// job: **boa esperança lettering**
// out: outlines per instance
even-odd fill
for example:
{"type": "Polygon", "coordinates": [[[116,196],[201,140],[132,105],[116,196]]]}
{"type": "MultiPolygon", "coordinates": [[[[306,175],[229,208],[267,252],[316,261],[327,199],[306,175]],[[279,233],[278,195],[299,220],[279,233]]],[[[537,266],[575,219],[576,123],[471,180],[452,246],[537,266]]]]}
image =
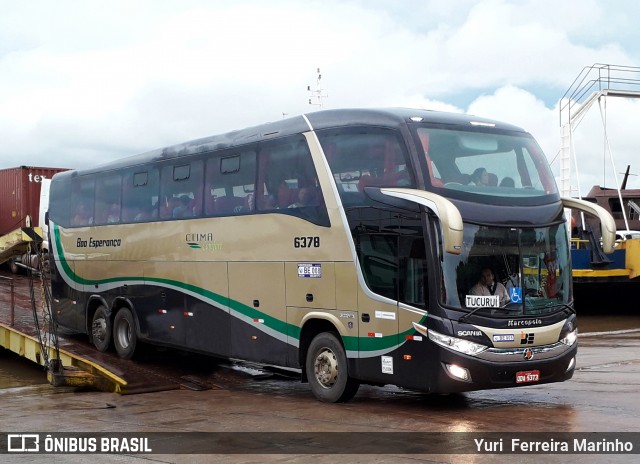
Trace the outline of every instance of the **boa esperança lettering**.
{"type": "Polygon", "coordinates": [[[76,246],[79,248],[90,248],[113,247],[121,247],[121,238],[105,239],[96,239],[90,236],[88,240],[85,240],[80,237],[78,237],[76,246]]]}

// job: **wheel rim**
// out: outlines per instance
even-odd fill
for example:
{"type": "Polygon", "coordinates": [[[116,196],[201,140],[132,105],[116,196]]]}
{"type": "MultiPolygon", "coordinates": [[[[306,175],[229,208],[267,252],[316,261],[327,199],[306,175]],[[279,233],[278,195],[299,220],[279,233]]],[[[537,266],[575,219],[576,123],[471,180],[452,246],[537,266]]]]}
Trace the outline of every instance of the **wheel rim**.
{"type": "Polygon", "coordinates": [[[101,317],[93,321],[92,332],[93,339],[103,343],[106,339],[107,334],[106,325],[106,318],[101,317]]]}
{"type": "Polygon", "coordinates": [[[338,377],[338,371],[339,365],[335,353],[328,348],[323,348],[316,356],[314,364],[314,370],[315,378],[322,387],[329,388],[333,387],[337,381],[338,377]]]}
{"type": "Polygon", "coordinates": [[[125,319],[119,322],[116,332],[116,336],[118,343],[122,348],[126,349],[129,347],[131,339],[131,326],[125,319]]]}

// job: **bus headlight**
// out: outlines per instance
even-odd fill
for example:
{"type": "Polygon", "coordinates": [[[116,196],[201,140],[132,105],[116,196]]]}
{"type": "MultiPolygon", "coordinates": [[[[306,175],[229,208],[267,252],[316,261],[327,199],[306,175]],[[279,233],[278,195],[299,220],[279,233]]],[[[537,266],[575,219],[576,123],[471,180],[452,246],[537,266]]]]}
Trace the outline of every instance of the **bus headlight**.
{"type": "Polygon", "coordinates": [[[442,334],[431,329],[428,329],[428,338],[435,343],[443,347],[448,348],[461,353],[474,356],[481,352],[487,350],[488,346],[483,345],[470,341],[442,334]]]}
{"type": "Polygon", "coordinates": [[[564,337],[560,339],[560,343],[561,342],[568,346],[571,346],[576,342],[577,338],[577,329],[573,330],[573,331],[566,333],[564,337]]]}
{"type": "Polygon", "coordinates": [[[563,327],[560,334],[560,342],[568,346],[572,346],[576,342],[577,338],[578,329],[577,328],[577,320],[575,315],[573,315],[568,318],[563,327]]]}

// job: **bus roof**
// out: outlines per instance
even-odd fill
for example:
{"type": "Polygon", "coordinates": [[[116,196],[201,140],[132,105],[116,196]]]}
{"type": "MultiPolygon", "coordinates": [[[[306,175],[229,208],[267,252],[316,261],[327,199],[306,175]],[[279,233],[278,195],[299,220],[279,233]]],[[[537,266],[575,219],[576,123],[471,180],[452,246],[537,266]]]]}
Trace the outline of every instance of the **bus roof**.
{"type": "Polygon", "coordinates": [[[268,140],[308,131],[309,127],[304,117],[308,120],[314,130],[326,129],[354,125],[370,125],[382,127],[396,128],[411,121],[447,125],[463,126],[478,125],[514,131],[525,132],[522,128],[501,122],[460,113],[441,112],[421,109],[399,108],[385,108],[381,109],[337,109],[317,111],[277,121],[198,139],[124,158],[91,168],[78,171],[71,171],[56,175],[61,177],[72,176],[144,164],[154,161],[178,158],[182,156],[206,152],[268,140]]]}

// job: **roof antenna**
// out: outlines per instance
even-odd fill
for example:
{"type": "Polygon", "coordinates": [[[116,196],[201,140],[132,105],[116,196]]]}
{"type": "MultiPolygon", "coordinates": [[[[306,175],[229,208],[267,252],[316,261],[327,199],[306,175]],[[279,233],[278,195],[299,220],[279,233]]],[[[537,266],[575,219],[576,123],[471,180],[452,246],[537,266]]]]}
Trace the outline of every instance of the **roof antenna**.
{"type": "Polygon", "coordinates": [[[311,92],[308,101],[309,104],[318,106],[322,108],[324,103],[324,99],[329,97],[324,93],[324,89],[320,88],[321,78],[321,73],[320,68],[317,68],[317,73],[316,84],[315,89],[312,89],[310,85],[307,86],[307,91],[311,92]]]}

